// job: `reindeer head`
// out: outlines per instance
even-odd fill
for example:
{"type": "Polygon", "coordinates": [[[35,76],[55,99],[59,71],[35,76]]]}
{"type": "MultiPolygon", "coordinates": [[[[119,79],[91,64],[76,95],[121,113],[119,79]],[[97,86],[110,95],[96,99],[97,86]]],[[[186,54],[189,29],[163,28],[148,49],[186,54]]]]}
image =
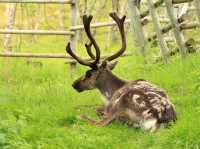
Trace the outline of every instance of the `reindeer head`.
{"type": "Polygon", "coordinates": [[[117,58],[124,53],[124,52],[126,48],[126,41],[124,29],[124,22],[126,17],[124,16],[121,18],[118,17],[116,13],[110,13],[110,15],[116,23],[118,25],[120,33],[122,40],[122,47],[119,51],[112,55],[100,61],[100,49],[93,36],[90,30],[90,24],[92,20],[93,17],[84,15],[83,18],[83,22],[85,31],[90,41],[90,43],[85,45],[88,55],[91,57],[92,61],[86,61],[82,59],[72,52],[69,42],[66,48],[67,53],[77,60],[77,62],[83,65],[91,67],[90,68],[90,70],[86,71],[86,73],[74,82],[72,86],[78,91],[80,92],[86,90],[90,90],[95,88],[99,81],[105,81],[107,76],[107,73],[112,70],[116,66],[117,62],[111,63],[111,61],[117,58]],[[95,56],[92,52],[92,44],[94,48],[96,52],[95,56]]]}

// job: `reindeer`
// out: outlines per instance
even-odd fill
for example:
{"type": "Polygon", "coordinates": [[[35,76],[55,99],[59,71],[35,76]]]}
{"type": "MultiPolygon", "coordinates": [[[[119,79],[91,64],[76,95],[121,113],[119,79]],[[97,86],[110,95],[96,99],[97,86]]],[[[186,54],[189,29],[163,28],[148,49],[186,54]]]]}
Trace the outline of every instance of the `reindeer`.
{"type": "Polygon", "coordinates": [[[124,23],[126,16],[119,18],[116,13],[110,13],[110,15],[115,22],[118,26],[120,33],[122,44],[121,49],[112,55],[100,61],[100,49],[90,30],[90,24],[93,17],[84,15],[83,18],[83,22],[85,31],[90,41],[90,44],[85,44],[86,49],[88,54],[92,60],[90,61],[86,61],[77,56],[72,50],[69,42],[66,48],[67,53],[73,57],[79,63],[86,66],[90,67],[90,70],[86,71],[85,75],[76,80],[73,84],[73,88],[79,92],[82,92],[88,90],[98,89],[105,97],[108,103],[103,107],[97,108],[96,113],[102,118],[99,120],[95,120],[91,119],[86,116],[82,116],[82,118],[90,122],[91,124],[103,126],[108,124],[117,119],[121,120],[126,122],[132,126],[139,128],[143,128],[152,132],[156,130],[163,124],[167,124],[171,121],[176,121],[176,115],[174,107],[170,101],[168,97],[164,91],[158,87],[142,79],[132,81],[128,81],[121,79],[112,73],[112,69],[113,70],[118,62],[111,62],[123,54],[126,48],[126,39],[124,29],[124,23]],[[92,52],[92,46],[94,47],[96,55],[92,52]]]}

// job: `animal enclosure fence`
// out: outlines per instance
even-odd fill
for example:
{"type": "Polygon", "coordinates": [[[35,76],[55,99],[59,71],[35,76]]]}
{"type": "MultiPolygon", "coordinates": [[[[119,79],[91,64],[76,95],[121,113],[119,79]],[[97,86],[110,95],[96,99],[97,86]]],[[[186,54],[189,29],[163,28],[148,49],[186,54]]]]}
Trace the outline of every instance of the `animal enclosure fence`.
{"type": "MultiPolygon", "coordinates": [[[[159,0],[153,3],[152,0],[148,0],[147,3],[149,9],[145,11],[140,13],[136,5],[133,0],[129,0],[130,19],[127,19],[125,23],[127,24],[131,24],[131,28],[133,29],[135,39],[139,45],[142,50],[144,55],[147,50],[147,42],[153,40],[158,39],[160,46],[162,56],[166,58],[168,49],[167,48],[167,44],[163,36],[163,34],[168,32],[172,29],[175,36],[176,42],[180,50],[182,55],[184,56],[187,50],[183,36],[180,30],[184,30],[199,27],[200,18],[200,0],[174,0],[170,1],[166,0],[159,0]],[[177,19],[174,14],[173,8],[173,4],[178,4],[183,3],[192,2],[195,1],[195,7],[199,21],[199,22],[192,22],[188,24],[180,18],[177,19]],[[161,28],[160,21],[157,13],[155,9],[161,5],[164,4],[166,8],[169,17],[168,21],[171,22],[165,26],[166,27],[161,28]],[[149,37],[145,37],[142,25],[143,26],[145,25],[152,21],[155,29],[155,33],[149,37]],[[151,19],[145,17],[150,14],[151,19]]],[[[70,39],[72,50],[76,51],[77,42],[76,38],[77,36],[77,32],[84,29],[83,25],[78,25],[78,14],[77,16],[78,10],[78,0],[1,0],[0,3],[34,3],[38,4],[42,3],[49,4],[67,4],[71,6],[71,27],[67,30],[56,31],[54,30],[27,30],[5,29],[0,29],[0,34],[22,34],[43,35],[53,35],[70,36],[70,39]]],[[[75,62],[71,57],[64,54],[58,54],[44,53],[46,54],[27,53],[1,52],[0,57],[20,57],[43,58],[62,58],[66,59],[70,63],[75,62]]],[[[113,26],[117,25],[113,22],[101,22],[99,23],[91,24],[91,28],[96,28],[113,26]]],[[[132,53],[128,53],[123,56],[128,56],[132,53]]]]}
{"type": "MultiPolygon", "coordinates": [[[[0,34],[21,34],[39,35],[53,35],[70,36],[71,45],[73,50],[75,51],[76,47],[77,41],[76,42],[77,31],[82,30],[84,29],[83,25],[79,25],[77,24],[78,2],[77,0],[2,0],[0,3],[25,3],[48,4],[67,4],[71,5],[71,25],[68,30],[62,30],[58,31],[52,30],[26,30],[20,29],[22,30],[16,29],[0,29],[0,34]]],[[[62,58],[67,59],[67,64],[68,62],[70,63],[75,62],[70,57],[65,54],[61,54],[43,53],[38,54],[34,53],[24,53],[6,52],[1,52],[0,55],[0,57],[21,57],[26,58],[24,57],[33,58],[62,58]]],[[[99,23],[91,24],[91,27],[94,28],[106,27],[110,26],[114,26],[117,25],[113,22],[101,22],[99,23]]],[[[130,20],[127,20],[126,23],[130,23],[130,20]]],[[[129,54],[124,54],[124,56],[127,56],[131,54],[129,54]]]]}
{"type": "MultiPolygon", "coordinates": [[[[152,0],[147,0],[147,4],[149,8],[148,10],[142,13],[140,13],[138,9],[134,0],[130,0],[129,6],[131,11],[132,12],[130,16],[132,20],[132,27],[134,31],[135,35],[135,40],[138,45],[142,50],[142,53],[145,55],[148,50],[147,43],[149,41],[155,40],[157,39],[159,43],[162,57],[166,58],[169,54],[168,53],[169,50],[167,46],[166,40],[165,40],[163,35],[171,30],[173,31],[178,48],[180,51],[182,56],[185,57],[187,50],[187,45],[189,45],[191,40],[185,41],[184,37],[181,31],[182,30],[193,29],[199,27],[200,27],[200,19],[199,22],[194,22],[188,23],[182,18],[176,18],[174,11],[173,3],[174,4],[179,4],[184,3],[193,2],[193,0],[159,0],[156,2],[154,4],[152,0]],[[160,20],[156,11],[156,7],[157,8],[162,5],[163,3],[166,8],[167,14],[169,18],[169,23],[165,26],[161,28],[160,20]],[[155,28],[155,32],[152,36],[148,37],[146,37],[143,29],[143,25],[145,25],[150,21],[147,21],[147,23],[143,23],[145,17],[149,14],[151,16],[154,28],[155,28]],[[142,21],[140,20],[143,19],[142,21]]],[[[199,6],[200,1],[199,0],[195,0],[195,5],[198,18],[199,18],[199,14],[200,4],[199,6]]]]}

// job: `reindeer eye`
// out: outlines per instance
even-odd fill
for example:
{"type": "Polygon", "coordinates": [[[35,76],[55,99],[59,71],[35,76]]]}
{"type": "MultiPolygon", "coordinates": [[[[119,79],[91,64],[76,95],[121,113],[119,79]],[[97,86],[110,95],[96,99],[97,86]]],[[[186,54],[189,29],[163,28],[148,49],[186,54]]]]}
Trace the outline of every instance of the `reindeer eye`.
{"type": "Polygon", "coordinates": [[[85,77],[86,75],[86,79],[87,78],[91,77],[92,73],[89,71],[87,71],[85,77]]]}

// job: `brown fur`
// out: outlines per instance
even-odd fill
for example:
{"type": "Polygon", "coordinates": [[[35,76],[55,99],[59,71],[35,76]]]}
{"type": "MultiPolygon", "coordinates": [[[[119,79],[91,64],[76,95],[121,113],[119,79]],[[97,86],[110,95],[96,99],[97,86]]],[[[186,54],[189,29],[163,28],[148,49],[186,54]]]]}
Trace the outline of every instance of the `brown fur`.
{"type": "Polygon", "coordinates": [[[89,88],[96,88],[108,99],[109,103],[106,107],[102,107],[97,109],[97,114],[103,117],[98,121],[92,120],[85,116],[82,118],[89,120],[92,124],[99,125],[106,125],[110,123],[116,119],[124,121],[135,127],[138,127],[150,130],[151,131],[155,131],[161,124],[176,120],[176,115],[174,107],[171,103],[168,97],[164,91],[158,87],[142,79],[133,81],[128,81],[122,80],[115,76],[109,69],[109,67],[102,67],[96,70],[91,71],[89,76],[91,77],[82,77],[76,81],[75,80],[74,86],[76,90],[82,91],[86,88],[80,88],[86,82],[94,82],[88,86],[86,90],[89,88]],[[155,119],[155,124],[146,128],[147,126],[145,124],[148,120],[152,120],[153,123],[155,119]],[[95,75],[92,78],[91,75],[95,75]],[[75,87],[79,87],[78,89],[75,87]],[[89,80],[92,79],[93,81],[89,80]]]}
{"type": "MultiPolygon", "coordinates": [[[[116,13],[110,13],[110,15],[116,23],[119,29],[121,38],[122,46],[117,52],[107,57],[102,61],[100,61],[100,49],[90,30],[90,24],[93,16],[88,16],[84,15],[83,20],[84,28],[89,39],[91,44],[86,44],[86,49],[89,56],[91,57],[92,61],[86,61],[75,54],[71,48],[70,43],[67,44],[66,51],[82,65],[90,67],[91,69],[87,71],[85,75],[84,75],[74,82],[72,86],[79,92],[87,90],[97,89],[104,95],[108,102],[105,107],[101,107],[96,110],[98,115],[103,116],[99,121],[93,120],[85,116],[81,117],[87,120],[93,124],[102,126],[106,125],[110,123],[116,119],[122,120],[127,122],[135,127],[143,128],[152,132],[159,128],[161,124],[165,124],[171,121],[176,121],[176,114],[173,106],[170,101],[165,92],[158,87],[144,80],[126,81],[121,79],[114,75],[111,71],[116,66],[116,62],[112,63],[108,63],[117,58],[125,52],[126,46],[126,39],[124,27],[124,23],[126,16],[119,18],[116,13]],[[96,51],[96,56],[92,52],[92,45],[96,51]]],[[[139,3],[139,0],[137,0],[136,3],[139,3]]]]}

